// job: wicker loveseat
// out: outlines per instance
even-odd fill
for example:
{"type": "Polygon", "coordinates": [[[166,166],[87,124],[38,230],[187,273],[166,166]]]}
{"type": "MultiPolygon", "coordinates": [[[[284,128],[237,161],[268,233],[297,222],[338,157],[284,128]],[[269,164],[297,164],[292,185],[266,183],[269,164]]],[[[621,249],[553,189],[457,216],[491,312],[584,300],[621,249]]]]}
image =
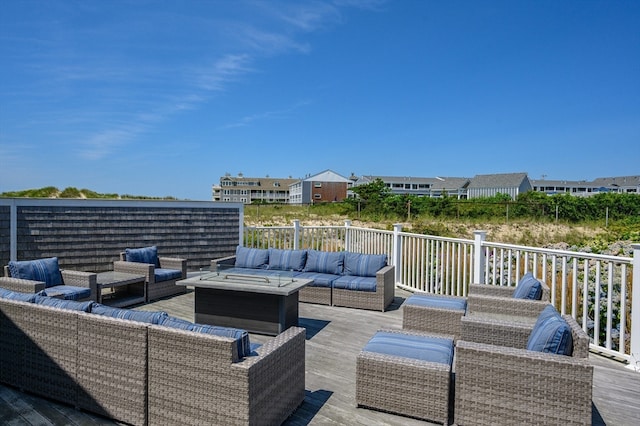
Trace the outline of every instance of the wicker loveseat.
{"type": "Polygon", "coordinates": [[[0,382],[132,425],[200,424],[281,424],[304,400],[305,368],[305,330],[294,326],[258,347],[250,344],[247,333],[240,330],[194,324],[184,320],[170,317],[165,312],[150,312],[113,308],[91,302],[75,302],[29,294],[0,290],[0,382]]]}
{"type": "Polygon", "coordinates": [[[395,291],[395,267],[387,264],[387,255],[372,255],[348,252],[331,252],[312,250],[257,249],[238,246],[235,255],[210,261],[212,270],[223,268],[232,273],[258,275],[272,275],[288,274],[299,278],[312,279],[313,283],[300,290],[298,299],[302,302],[384,311],[393,302],[395,291]]]}
{"type": "Polygon", "coordinates": [[[120,260],[113,263],[113,267],[114,271],[142,275],[146,276],[147,288],[147,299],[149,301],[186,292],[186,287],[175,285],[178,280],[186,279],[187,275],[187,259],[172,257],[163,257],[158,255],[158,250],[156,246],[149,246],[140,248],[128,249],[120,253],[120,260]]]}

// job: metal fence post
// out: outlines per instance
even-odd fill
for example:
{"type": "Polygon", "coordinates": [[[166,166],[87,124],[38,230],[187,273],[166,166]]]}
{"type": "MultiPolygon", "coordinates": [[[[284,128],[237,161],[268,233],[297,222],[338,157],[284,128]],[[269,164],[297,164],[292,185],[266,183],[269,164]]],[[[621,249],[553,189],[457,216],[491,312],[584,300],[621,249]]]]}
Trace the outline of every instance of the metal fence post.
{"type": "Polygon", "coordinates": [[[640,371],[640,244],[632,244],[633,251],[632,292],[631,296],[632,300],[631,312],[630,351],[630,368],[636,371],[640,371]]]}
{"type": "Polygon", "coordinates": [[[478,230],[474,232],[474,255],[473,262],[474,260],[473,272],[474,270],[473,279],[473,283],[484,284],[484,251],[482,245],[486,238],[487,231],[482,230],[478,230]]]}
{"type": "Polygon", "coordinates": [[[402,224],[393,224],[394,228],[393,249],[393,263],[395,267],[395,283],[401,283],[402,259],[402,245],[400,233],[402,230],[402,224]]]}

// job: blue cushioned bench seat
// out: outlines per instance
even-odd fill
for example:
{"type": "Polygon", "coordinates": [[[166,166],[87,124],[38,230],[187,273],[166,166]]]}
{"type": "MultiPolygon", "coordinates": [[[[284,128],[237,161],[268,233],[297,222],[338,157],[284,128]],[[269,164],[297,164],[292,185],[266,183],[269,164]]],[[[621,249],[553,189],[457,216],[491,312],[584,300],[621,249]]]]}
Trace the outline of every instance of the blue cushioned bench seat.
{"type": "Polygon", "coordinates": [[[467,302],[465,299],[457,297],[451,297],[436,295],[413,294],[405,302],[405,304],[424,307],[457,310],[466,310],[467,302]]]}
{"type": "Polygon", "coordinates": [[[402,357],[410,358],[423,361],[433,362],[451,365],[453,358],[453,352],[454,344],[452,339],[429,336],[424,336],[394,332],[378,331],[369,341],[365,346],[363,351],[372,352],[402,357]]]}

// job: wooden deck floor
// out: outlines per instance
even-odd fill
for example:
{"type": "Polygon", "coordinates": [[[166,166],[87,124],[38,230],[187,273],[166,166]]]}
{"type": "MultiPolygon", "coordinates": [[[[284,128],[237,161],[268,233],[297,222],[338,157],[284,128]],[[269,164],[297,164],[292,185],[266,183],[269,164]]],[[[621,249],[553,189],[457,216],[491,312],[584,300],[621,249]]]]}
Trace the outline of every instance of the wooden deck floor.
{"type": "MultiPolygon", "coordinates": [[[[397,291],[395,301],[390,311],[385,313],[300,303],[300,325],[307,329],[307,349],[306,397],[303,403],[285,425],[415,425],[428,423],[390,414],[355,407],[355,365],[356,355],[373,333],[380,328],[401,328],[401,311],[399,307],[408,293],[397,291]]],[[[635,425],[640,417],[640,373],[632,372],[618,362],[592,354],[590,358],[595,365],[593,399],[593,425],[635,425]]],[[[118,423],[27,394],[5,386],[0,386],[0,425],[112,425],[118,423]]],[[[193,320],[193,292],[156,302],[137,308],[148,310],[165,310],[173,315],[189,320],[193,320]]],[[[269,337],[252,335],[252,341],[263,341],[269,337]]]]}

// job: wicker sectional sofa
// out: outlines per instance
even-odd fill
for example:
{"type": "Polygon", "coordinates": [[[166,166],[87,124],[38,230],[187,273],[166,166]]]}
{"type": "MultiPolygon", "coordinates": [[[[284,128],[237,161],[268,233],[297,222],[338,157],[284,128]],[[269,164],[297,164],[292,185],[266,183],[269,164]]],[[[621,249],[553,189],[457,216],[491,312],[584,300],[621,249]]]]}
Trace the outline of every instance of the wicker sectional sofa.
{"type": "Polygon", "coordinates": [[[0,381],[20,389],[133,425],[200,424],[236,424],[241,425],[280,424],[302,403],[305,393],[305,329],[293,327],[260,346],[251,345],[245,331],[218,327],[215,334],[211,329],[217,327],[195,324],[169,316],[163,312],[149,312],[112,308],[92,302],[76,302],[4,290],[0,290],[0,381]]]}
{"type": "Polygon", "coordinates": [[[395,293],[395,267],[387,264],[387,256],[344,252],[332,252],[312,250],[257,249],[238,246],[235,255],[210,261],[212,270],[223,268],[232,273],[255,275],[286,275],[313,280],[312,284],[301,289],[299,293],[299,301],[304,302],[372,310],[385,311],[393,301],[395,293]]]}

